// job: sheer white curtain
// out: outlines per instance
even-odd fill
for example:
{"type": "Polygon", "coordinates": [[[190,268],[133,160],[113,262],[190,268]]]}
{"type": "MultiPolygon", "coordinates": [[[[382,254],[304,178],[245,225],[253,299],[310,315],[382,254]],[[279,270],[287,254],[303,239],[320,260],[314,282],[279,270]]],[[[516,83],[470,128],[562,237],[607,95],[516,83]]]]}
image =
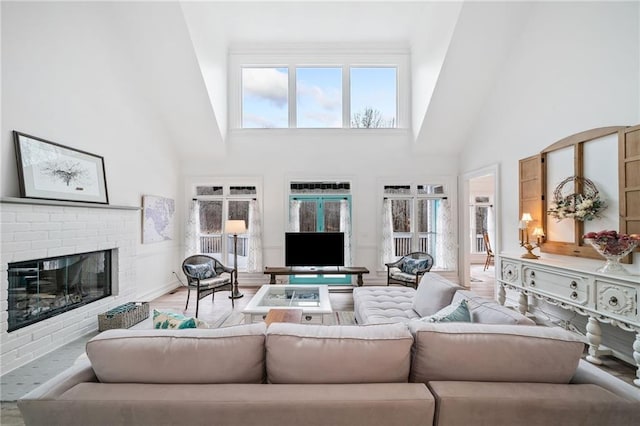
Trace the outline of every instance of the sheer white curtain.
{"type": "Polygon", "coordinates": [[[495,246],[495,220],[494,209],[493,205],[489,205],[487,211],[487,232],[489,237],[489,241],[492,249],[493,250],[495,246]]]}
{"type": "Polygon", "coordinates": [[[262,231],[261,216],[258,201],[253,199],[249,204],[248,229],[248,247],[247,272],[262,272],[262,231]]]}
{"type": "Polygon", "coordinates": [[[436,241],[436,252],[434,260],[434,268],[445,270],[456,270],[456,244],[453,237],[451,214],[451,207],[448,199],[442,199],[439,204],[436,221],[436,228],[437,232],[436,241]]]}
{"type": "Polygon", "coordinates": [[[194,199],[190,202],[185,231],[185,258],[201,252],[199,233],[200,232],[199,209],[199,201],[194,199]]]}
{"type": "Polygon", "coordinates": [[[350,213],[349,204],[347,200],[340,200],[340,231],[344,233],[344,266],[352,266],[351,249],[351,218],[350,213]]]}
{"type": "Polygon", "coordinates": [[[301,204],[299,200],[291,200],[289,210],[289,232],[300,232],[300,204],[301,204]]]}
{"type": "Polygon", "coordinates": [[[385,198],[383,202],[382,223],[381,259],[383,265],[386,263],[393,262],[395,259],[393,228],[392,209],[391,200],[385,198]]]}

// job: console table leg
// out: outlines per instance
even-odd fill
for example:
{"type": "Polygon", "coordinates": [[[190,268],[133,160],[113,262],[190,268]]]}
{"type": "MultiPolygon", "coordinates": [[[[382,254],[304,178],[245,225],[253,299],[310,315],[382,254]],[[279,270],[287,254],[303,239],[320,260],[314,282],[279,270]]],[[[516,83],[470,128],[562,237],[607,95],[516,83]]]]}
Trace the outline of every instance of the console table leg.
{"type": "Polygon", "coordinates": [[[636,337],[633,344],[633,357],[635,361],[637,368],[636,373],[636,377],[637,377],[633,382],[636,386],[640,386],[640,331],[636,332],[636,337]]]}
{"type": "Polygon", "coordinates": [[[276,274],[270,274],[270,284],[276,284],[276,274]]]}
{"type": "Polygon", "coordinates": [[[357,274],[357,285],[360,286],[358,287],[363,286],[363,278],[361,273],[357,274]]]}
{"type": "Polygon", "coordinates": [[[528,296],[523,292],[525,291],[520,291],[519,296],[518,304],[518,308],[519,312],[523,315],[527,315],[526,314],[528,310],[528,296]]]}
{"type": "Polygon", "coordinates": [[[586,360],[594,364],[601,365],[602,361],[599,357],[599,348],[602,341],[602,333],[600,325],[596,318],[589,316],[588,323],[586,327],[586,335],[589,346],[588,352],[589,354],[586,358],[586,360]]]}
{"type": "Polygon", "coordinates": [[[498,290],[498,301],[503,307],[506,300],[506,291],[504,285],[500,284],[498,290]]]}

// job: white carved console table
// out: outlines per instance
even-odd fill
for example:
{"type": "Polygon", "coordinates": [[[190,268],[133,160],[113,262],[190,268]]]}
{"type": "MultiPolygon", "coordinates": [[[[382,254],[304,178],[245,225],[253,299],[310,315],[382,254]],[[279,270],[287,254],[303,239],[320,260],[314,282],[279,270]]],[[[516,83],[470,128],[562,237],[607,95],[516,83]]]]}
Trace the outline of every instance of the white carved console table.
{"type": "Polygon", "coordinates": [[[602,332],[600,323],[608,323],[636,334],[633,346],[633,357],[638,368],[634,384],[640,387],[640,314],[638,310],[638,295],[640,291],[640,275],[605,275],[593,271],[599,266],[597,262],[563,256],[547,259],[531,260],[504,254],[497,257],[499,291],[497,300],[504,305],[507,289],[519,291],[518,308],[522,314],[527,313],[530,296],[589,317],[585,333],[589,347],[587,360],[595,364],[601,364],[600,356],[606,353],[600,347],[602,340],[602,332]]]}

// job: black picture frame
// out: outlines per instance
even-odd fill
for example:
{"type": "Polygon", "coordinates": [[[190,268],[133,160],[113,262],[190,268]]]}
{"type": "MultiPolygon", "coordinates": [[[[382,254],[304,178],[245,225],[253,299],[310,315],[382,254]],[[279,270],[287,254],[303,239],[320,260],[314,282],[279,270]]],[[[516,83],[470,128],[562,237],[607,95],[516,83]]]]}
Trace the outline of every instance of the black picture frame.
{"type": "Polygon", "coordinates": [[[103,204],[109,204],[104,163],[103,157],[13,130],[20,191],[20,196],[23,198],[103,204]]]}

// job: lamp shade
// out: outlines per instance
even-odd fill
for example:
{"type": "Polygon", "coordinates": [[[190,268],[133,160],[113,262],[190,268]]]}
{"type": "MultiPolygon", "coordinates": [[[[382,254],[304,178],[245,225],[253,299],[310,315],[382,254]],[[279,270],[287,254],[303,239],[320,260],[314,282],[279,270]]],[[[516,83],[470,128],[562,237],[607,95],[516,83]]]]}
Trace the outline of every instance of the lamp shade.
{"type": "Polygon", "coordinates": [[[532,235],[535,237],[544,237],[544,235],[545,235],[543,230],[541,227],[537,227],[533,229],[532,235]]]}
{"type": "Polygon", "coordinates": [[[531,214],[529,213],[523,213],[521,220],[527,222],[531,222],[533,220],[531,214]]]}
{"type": "Polygon", "coordinates": [[[244,220],[227,220],[225,224],[225,232],[229,234],[241,234],[246,232],[246,225],[244,220]]]}

